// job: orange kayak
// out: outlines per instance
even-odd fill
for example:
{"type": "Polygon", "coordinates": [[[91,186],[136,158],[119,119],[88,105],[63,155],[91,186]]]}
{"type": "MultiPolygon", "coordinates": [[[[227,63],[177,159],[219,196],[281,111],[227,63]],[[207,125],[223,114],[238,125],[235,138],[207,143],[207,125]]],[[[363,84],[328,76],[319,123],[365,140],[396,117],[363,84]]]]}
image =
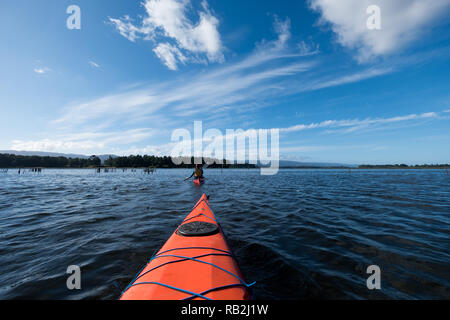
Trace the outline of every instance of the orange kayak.
{"type": "Polygon", "coordinates": [[[249,287],[253,284],[246,284],[237,262],[226,241],[225,236],[210,207],[207,196],[204,194],[194,207],[192,211],[183,221],[164,245],[139,274],[122,293],[121,300],[249,300],[251,296],[249,287]]]}

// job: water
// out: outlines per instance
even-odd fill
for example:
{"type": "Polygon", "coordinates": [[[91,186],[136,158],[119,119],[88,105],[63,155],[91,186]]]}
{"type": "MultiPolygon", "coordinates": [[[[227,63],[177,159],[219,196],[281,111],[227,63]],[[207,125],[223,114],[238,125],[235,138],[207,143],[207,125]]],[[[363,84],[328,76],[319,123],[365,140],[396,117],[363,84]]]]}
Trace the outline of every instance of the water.
{"type": "Polygon", "coordinates": [[[16,170],[0,174],[0,299],[117,299],[120,293],[113,282],[124,288],[146,263],[154,251],[162,245],[204,192],[211,196],[210,203],[226,234],[247,281],[258,281],[253,290],[257,299],[450,299],[450,241],[450,176],[439,170],[366,170],[348,172],[344,170],[284,170],[275,176],[261,176],[257,170],[204,170],[208,182],[199,188],[182,179],[190,174],[190,170],[158,170],[154,175],[131,171],[96,174],[93,170],[45,170],[40,174],[28,172],[18,175],[16,170]],[[82,290],[69,291],[66,287],[68,265],[80,265],[82,272],[82,290]],[[368,290],[366,285],[368,265],[378,265],[381,269],[381,290],[368,290]]]}

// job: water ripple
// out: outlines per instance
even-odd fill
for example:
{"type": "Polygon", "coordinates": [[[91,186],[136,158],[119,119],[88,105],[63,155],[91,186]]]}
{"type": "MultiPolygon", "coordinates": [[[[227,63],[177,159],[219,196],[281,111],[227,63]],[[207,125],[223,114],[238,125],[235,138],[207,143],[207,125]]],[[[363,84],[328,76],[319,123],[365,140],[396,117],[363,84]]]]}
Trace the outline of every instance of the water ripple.
{"type": "Polygon", "coordinates": [[[122,288],[126,286],[152,255],[167,239],[203,192],[211,195],[212,208],[219,219],[247,280],[257,282],[253,289],[256,299],[450,299],[449,252],[450,177],[438,170],[360,170],[349,173],[344,170],[284,170],[272,177],[259,175],[258,170],[206,170],[207,183],[200,188],[182,180],[189,172],[185,170],[160,170],[155,174],[120,172],[96,174],[94,170],[44,170],[43,174],[0,174],[0,257],[0,299],[116,299],[120,293],[114,285],[115,280],[122,288]],[[82,267],[82,290],[75,292],[66,289],[66,267],[73,264],[82,267]],[[372,291],[366,288],[367,267],[373,264],[380,266],[382,273],[382,291],[372,291]]]}

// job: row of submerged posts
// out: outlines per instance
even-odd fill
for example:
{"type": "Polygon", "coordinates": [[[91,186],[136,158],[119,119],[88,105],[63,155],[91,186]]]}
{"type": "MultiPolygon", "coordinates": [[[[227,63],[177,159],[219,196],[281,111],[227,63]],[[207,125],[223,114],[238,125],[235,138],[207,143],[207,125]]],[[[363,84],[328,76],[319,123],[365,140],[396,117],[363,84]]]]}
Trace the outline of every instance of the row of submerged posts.
{"type": "Polygon", "coordinates": [[[141,171],[144,173],[149,174],[151,173],[152,174],[156,172],[156,168],[152,167],[146,168],[115,168],[103,167],[99,167],[95,169],[97,173],[105,172],[103,173],[116,172],[117,170],[121,170],[123,172],[127,172],[129,169],[130,171],[131,172],[136,172],[141,171]]]}
{"type": "Polygon", "coordinates": [[[28,172],[37,173],[41,173],[43,169],[44,168],[12,168],[14,169],[6,168],[0,168],[0,174],[7,174],[10,170],[12,171],[17,170],[17,174],[24,174],[28,172]]]}
{"type": "MultiPolygon", "coordinates": [[[[38,167],[36,168],[19,168],[17,173],[20,174],[25,174],[27,172],[37,173],[41,173],[43,169],[43,168],[38,167]]],[[[8,169],[2,169],[7,171],[3,171],[3,173],[7,173],[8,171],[8,169]]]]}

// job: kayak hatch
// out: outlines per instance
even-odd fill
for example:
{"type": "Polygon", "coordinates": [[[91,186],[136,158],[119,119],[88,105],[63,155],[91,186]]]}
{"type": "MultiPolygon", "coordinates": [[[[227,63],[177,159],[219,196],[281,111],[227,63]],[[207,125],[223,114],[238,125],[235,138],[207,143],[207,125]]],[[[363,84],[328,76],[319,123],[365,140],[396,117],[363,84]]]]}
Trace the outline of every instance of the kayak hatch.
{"type": "Polygon", "coordinates": [[[251,296],[249,286],[244,279],[237,262],[228,245],[222,230],[209,206],[208,197],[204,194],[194,207],[192,211],[183,221],[163,246],[147,265],[124,291],[119,299],[124,300],[249,300],[251,296]]]}

